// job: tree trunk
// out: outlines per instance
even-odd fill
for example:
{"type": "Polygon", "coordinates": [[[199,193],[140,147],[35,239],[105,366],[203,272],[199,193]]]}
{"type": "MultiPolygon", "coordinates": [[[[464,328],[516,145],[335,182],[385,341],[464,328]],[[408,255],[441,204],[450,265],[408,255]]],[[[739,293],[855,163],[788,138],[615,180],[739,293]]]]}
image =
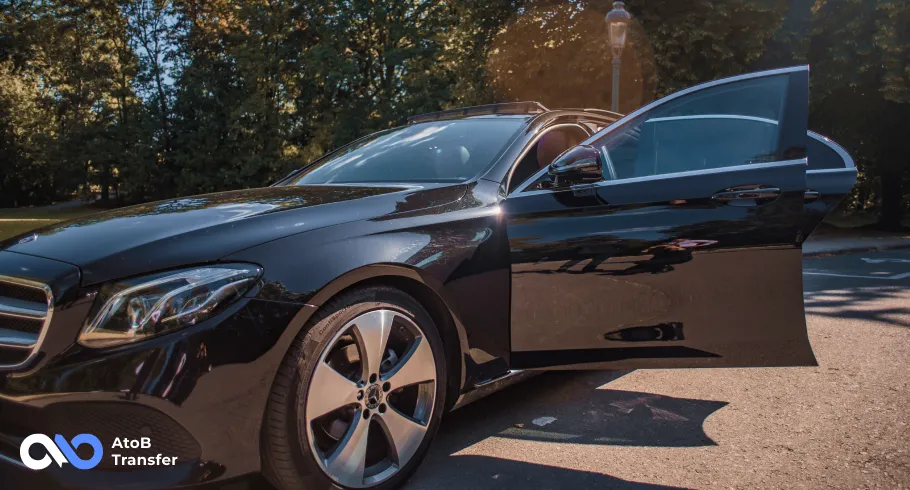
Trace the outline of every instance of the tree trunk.
{"type": "Polygon", "coordinates": [[[106,162],[101,165],[100,185],[101,201],[106,204],[109,200],[109,182],[110,168],[109,164],[106,162]]]}
{"type": "Polygon", "coordinates": [[[890,170],[882,173],[881,180],[881,214],[878,223],[878,227],[885,230],[900,230],[902,227],[901,221],[902,215],[902,202],[903,198],[902,185],[902,176],[900,172],[888,169],[890,170]]]}

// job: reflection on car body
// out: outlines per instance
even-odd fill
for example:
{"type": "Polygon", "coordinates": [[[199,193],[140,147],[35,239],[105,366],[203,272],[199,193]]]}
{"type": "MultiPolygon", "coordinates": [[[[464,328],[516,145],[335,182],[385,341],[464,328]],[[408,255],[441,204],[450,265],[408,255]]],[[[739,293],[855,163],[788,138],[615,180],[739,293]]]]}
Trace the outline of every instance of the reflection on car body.
{"type": "MultiPolygon", "coordinates": [[[[305,481],[364,488],[400,485],[420,462],[443,413],[523,376],[520,370],[574,368],[600,369],[815,365],[806,332],[800,271],[802,242],[854,185],[857,172],[845,150],[807,129],[808,67],[793,67],[718,80],[675,93],[624,117],[603,111],[547,109],[533,102],[467,108],[414,117],[409,125],[365,137],[302,168],[272,186],[137,205],[57,224],[0,243],[0,388],[0,464],[19,469],[16,443],[31,432],[93,433],[109,448],[111,437],[151,436],[157,452],[178,458],[176,466],[147,471],[141,483],[105,458],[90,476],[103,487],[157,488],[213,482],[262,471],[280,489],[301,487],[305,481]]],[[[78,470],[63,468],[33,477],[71,486],[85,480],[78,470]]]]}

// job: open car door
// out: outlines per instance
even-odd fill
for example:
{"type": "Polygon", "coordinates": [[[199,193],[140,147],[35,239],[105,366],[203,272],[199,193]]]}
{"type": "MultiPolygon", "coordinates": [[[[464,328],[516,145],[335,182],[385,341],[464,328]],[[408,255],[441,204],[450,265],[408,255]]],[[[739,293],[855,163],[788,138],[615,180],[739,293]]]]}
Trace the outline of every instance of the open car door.
{"type": "Polygon", "coordinates": [[[808,66],[743,75],[699,85],[663,98],[621,119],[559,157],[548,170],[555,180],[541,174],[514,190],[501,204],[510,246],[512,283],[511,328],[511,364],[514,369],[599,368],[609,369],[686,367],[805,366],[817,364],[807,337],[802,294],[801,245],[805,237],[856,181],[847,170],[807,187],[808,66]],[[558,176],[578,168],[575,180],[558,176]]]}

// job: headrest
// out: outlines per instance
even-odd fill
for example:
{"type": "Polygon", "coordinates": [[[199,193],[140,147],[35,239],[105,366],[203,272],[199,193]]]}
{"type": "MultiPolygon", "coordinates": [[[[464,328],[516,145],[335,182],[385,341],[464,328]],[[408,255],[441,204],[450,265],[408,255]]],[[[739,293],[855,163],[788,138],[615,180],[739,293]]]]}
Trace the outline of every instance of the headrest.
{"type": "Polygon", "coordinates": [[[538,140],[537,147],[537,157],[539,168],[543,168],[551,163],[560,155],[572,146],[574,146],[566,132],[557,130],[545,134],[538,140]]]}

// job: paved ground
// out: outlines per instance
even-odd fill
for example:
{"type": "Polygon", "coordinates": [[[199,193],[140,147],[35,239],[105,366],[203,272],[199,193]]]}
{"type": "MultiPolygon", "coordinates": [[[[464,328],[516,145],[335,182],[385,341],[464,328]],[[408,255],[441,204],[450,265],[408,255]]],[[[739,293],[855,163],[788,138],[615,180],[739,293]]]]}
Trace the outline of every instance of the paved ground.
{"type": "Polygon", "coordinates": [[[854,254],[804,260],[806,299],[810,336],[820,367],[800,368],[635,371],[626,373],[549,373],[504,391],[447,416],[430,455],[408,486],[407,490],[442,489],[723,488],[909,488],[910,482],[910,385],[907,369],[910,353],[910,250],[854,254]],[[557,419],[544,427],[533,424],[533,420],[548,416],[557,419]]]}
{"type": "MultiPolygon", "coordinates": [[[[430,454],[405,490],[528,489],[801,488],[910,488],[910,378],[906,369],[910,358],[910,249],[804,259],[804,285],[809,333],[820,367],[812,368],[722,369],[706,370],[641,370],[629,372],[551,372],[507,389],[446,416],[430,454]],[[545,426],[534,425],[542,417],[556,418],[545,426]]],[[[269,488],[257,479],[247,488],[269,488]]]]}
{"type": "Polygon", "coordinates": [[[847,230],[828,229],[827,233],[814,233],[805,241],[802,248],[804,255],[812,255],[834,253],[838,252],[876,249],[880,250],[902,248],[910,248],[910,233],[880,232],[864,230],[860,233],[847,230]]]}

